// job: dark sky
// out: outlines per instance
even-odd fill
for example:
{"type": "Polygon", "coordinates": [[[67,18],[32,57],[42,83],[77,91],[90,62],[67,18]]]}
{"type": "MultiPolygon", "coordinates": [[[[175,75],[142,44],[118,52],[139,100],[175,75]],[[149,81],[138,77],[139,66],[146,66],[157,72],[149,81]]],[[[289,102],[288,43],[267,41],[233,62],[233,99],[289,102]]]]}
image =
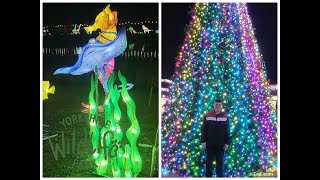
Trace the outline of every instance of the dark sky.
{"type": "MultiPolygon", "coordinates": [[[[183,42],[184,36],[184,29],[189,22],[190,18],[188,11],[192,9],[193,4],[181,3],[162,3],[162,78],[166,78],[170,79],[174,72],[175,62],[175,58],[178,54],[179,48],[183,42]]],[[[271,84],[277,84],[277,3],[247,3],[248,7],[248,11],[252,21],[254,29],[256,27],[255,34],[259,48],[263,56],[264,61],[266,62],[267,74],[268,78],[271,84]]]]}
{"type": "MultiPolygon", "coordinates": [[[[43,3],[43,25],[55,24],[76,23],[84,23],[91,24],[94,22],[95,18],[107,5],[107,3],[43,3]]],[[[141,21],[146,20],[158,21],[158,3],[110,3],[110,10],[118,12],[118,19],[119,23],[126,21],[132,21],[137,22],[141,21]]]]}

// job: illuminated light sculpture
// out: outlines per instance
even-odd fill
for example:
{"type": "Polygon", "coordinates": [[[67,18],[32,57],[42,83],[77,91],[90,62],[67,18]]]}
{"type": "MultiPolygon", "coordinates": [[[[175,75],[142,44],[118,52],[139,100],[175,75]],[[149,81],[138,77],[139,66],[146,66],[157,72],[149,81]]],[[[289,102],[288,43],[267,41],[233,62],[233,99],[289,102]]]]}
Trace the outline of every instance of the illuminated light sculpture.
{"type": "Polygon", "coordinates": [[[57,69],[54,73],[54,75],[59,74],[64,74],[81,75],[85,73],[92,71],[93,71],[97,66],[99,71],[105,71],[104,65],[105,66],[109,67],[108,63],[106,66],[106,62],[111,61],[112,63],[113,58],[118,56],[123,53],[127,46],[126,32],[125,28],[122,28],[119,33],[117,37],[114,40],[104,44],[100,43],[89,43],[82,48],[82,52],[83,53],[79,54],[79,58],[76,64],[70,67],[61,68],[57,69]]]}
{"type": "MultiPolygon", "coordinates": [[[[96,16],[94,24],[88,27],[84,27],[85,31],[89,34],[99,29],[101,30],[101,33],[95,38],[90,39],[88,43],[84,47],[76,48],[77,53],[79,57],[77,63],[71,67],[61,68],[56,70],[53,74],[66,74],[79,75],[93,71],[94,71],[97,66],[97,71],[99,75],[98,78],[104,89],[106,97],[108,96],[108,89],[107,82],[109,77],[112,73],[114,69],[115,63],[114,58],[122,54],[125,50],[127,46],[127,42],[125,26],[121,28],[118,34],[116,26],[118,22],[117,13],[116,11],[110,11],[110,5],[106,5],[108,6],[104,9],[96,16]]],[[[82,101],[82,106],[86,108],[89,106],[82,101]]],[[[103,109],[101,104],[98,110],[103,109]]],[[[87,110],[83,110],[83,112],[87,112],[87,110]]]]}
{"type": "Polygon", "coordinates": [[[176,66],[172,86],[169,93],[169,100],[165,110],[166,114],[161,119],[162,134],[161,146],[162,176],[168,176],[173,174],[182,177],[201,177],[205,175],[205,151],[202,147],[200,141],[203,116],[211,109],[216,98],[221,98],[225,107],[222,111],[227,111],[230,124],[231,144],[225,153],[224,176],[229,177],[249,177],[256,172],[270,173],[278,168],[277,157],[277,119],[271,105],[270,98],[270,92],[265,65],[262,60],[262,55],[259,50],[250,18],[245,3],[195,3],[190,24],[176,61],[176,66]]]}
{"type": "Polygon", "coordinates": [[[79,57],[77,62],[74,66],[63,68],[57,69],[54,74],[65,74],[80,75],[92,71],[98,66],[99,79],[101,83],[104,88],[106,95],[108,94],[108,88],[106,83],[110,75],[113,71],[115,62],[114,58],[122,54],[125,50],[127,46],[126,31],[124,27],[120,29],[118,35],[116,26],[118,22],[117,13],[116,11],[110,11],[110,5],[108,4],[106,8],[96,16],[94,24],[90,26],[84,28],[87,33],[91,33],[99,29],[102,31],[95,39],[90,39],[88,43],[82,48],[77,48],[77,53],[79,57]]]}
{"type": "Polygon", "coordinates": [[[134,27],[129,27],[130,34],[133,34],[131,33],[136,34],[138,33],[132,28],[134,27]]]}
{"type": "Polygon", "coordinates": [[[144,34],[149,33],[150,31],[154,31],[150,29],[144,25],[142,25],[142,28],[144,32],[144,34]]]}
{"type": "Polygon", "coordinates": [[[89,115],[90,133],[92,137],[93,152],[92,156],[94,161],[96,173],[101,176],[126,177],[137,177],[142,168],[142,160],[137,145],[137,140],[140,134],[140,128],[138,120],[136,116],[136,109],[134,101],[129,95],[127,89],[127,82],[125,77],[121,75],[119,70],[118,76],[122,84],[122,89],[120,93],[117,85],[113,85],[115,78],[114,72],[109,78],[108,83],[109,94],[104,103],[104,109],[105,117],[104,122],[98,122],[98,114],[94,97],[94,93],[97,93],[96,89],[97,87],[97,76],[95,80],[91,76],[91,89],[89,95],[90,108],[89,115]],[[120,95],[125,103],[127,108],[127,115],[131,123],[131,125],[126,132],[126,137],[130,143],[122,146],[121,142],[123,138],[123,133],[119,124],[122,116],[118,103],[120,95]],[[124,146],[124,149],[120,148],[124,146]]]}
{"type": "MultiPolygon", "coordinates": [[[[133,88],[134,84],[130,83],[127,83],[127,87],[126,90],[129,90],[133,88]]],[[[119,85],[118,88],[122,88],[122,85],[119,85]]],[[[121,90],[123,89],[119,89],[119,92],[123,91],[121,90]]]]}
{"type": "Polygon", "coordinates": [[[121,117],[121,111],[118,102],[120,95],[117,85],[113,86],[115,80],[115,76],[113,72],[114,66],[114,58],[123,53],[127,46],[126,30],[123,26],[117,35],[116,25],[118,21],[117,16],[117,12],[110,10],[110,4],[102,12],[98,14],[93,25],[85,28],[86,32],[89,33],[98,29],[102,31],[97,38],[91,40],[82,48],[77,50],[79,58],[76,64],[70,67],[57,69],[54,74],[66,74],[79,75],[93,71],[95,72],[95,79],[91,76],[91,87],[89,95],[89,121],[91,141],[93,150],[92,156],[95,166],[95,173],[101,176],[126,177],[137,177],[141,170],[142,166],[142,160],[136,144],[140,132],[140,128],[138,120],[136,116],[135,103],[129,95],[127,89],[127,83],[125,77],[119,72],[118,76],[122,84],[121,96],[126,104],[127,109],[127,113],[132,125],[126,132],[126,136],[130,144],[126,144],[123,149],[120,145],[123,135],[122,131],[119,124],[121,117]],[[105,92],[105,101],[103,104],[105,119],[101,122],[98,115],[100,107],[98,107],[98,78],[104,88],[105,92]]]}
{"type": "Polygon", "coordinates": [[[135,44],[133,43],[131,44],[129,44],[129,50],[132,50],[134,48],[135,44]]]}
{"type": "Polygon", "coordinates": [[[84,27],[87,33],[98,30],[99,29],[102,31],[96,39],[98,39],[96,40],[102,43],[106,43],[111,41],[116,38],[117,34],[117,30],[116,26],[118,22],[117,13],[116,11],[111,11],[110,9],[110,5],[106,5],[108,6],[101,12],[96,16],[94,24],[88,27],[84,27]]]}
{"type": "Polygon", "coordinates": [[[82,25],[81,23],[78,27],[77,29],[77,25],[76,23],[74,28],[75,29],[73,29],[71,34],[75,35],[80,34],[80,29],[82,25]]]}
{"type": "Polygon", "coordinates": [[[127,114],[132,124],[130,128],[127,130],[126,135],[130,143],[131,151],[131,157],[132,167],[133,177],[137,176],[141,170],[142,166],[142,160],[139,152],[137,146],[137,140],[140,134],[140,128],[138,120],[135,113],[136,111],[136,107],[134,102],[132,98],[130,97],[126,88],[127,86],[127,82],[125,77],[121,75],[120,70],[118,74],[120,80],[122,84],[122,88],[121,95],[123,99],[126,104],[127,110],[127,114]]]}
{"type": "Polygon", "coordinates": [[[49,99],[48,96],[48,94],[54,94],[55,92],[55,86],[51,86],[50,88],[50,82],[48,81],[43,81],[42,97],[43,100],[49,99]]]}

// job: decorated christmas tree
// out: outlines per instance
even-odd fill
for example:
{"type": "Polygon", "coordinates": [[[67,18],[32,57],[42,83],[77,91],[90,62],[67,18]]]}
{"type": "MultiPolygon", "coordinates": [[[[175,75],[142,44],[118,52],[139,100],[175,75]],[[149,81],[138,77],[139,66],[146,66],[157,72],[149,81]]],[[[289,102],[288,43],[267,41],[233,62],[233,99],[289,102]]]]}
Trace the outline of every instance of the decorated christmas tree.
{"type": "Polygon", "coordinates": [[[200,177],[205,175],[205,152],[200,143],[202,120],[205,114],[213,108],[213,103],[216,98],[222,99],[230,124],[231,144],[225,154],[224,169],[225,177],[249,177],[252,172],[273,172],[277,167],[277,120],[271,107],[270,98],[270,93],[265,64],[259,49],[247,8],[246,3],[196,3],[193,9],[191,21],[187,29],[185,38],[177,58],[172,87],[170,89],[169,100],[162,118],[162,175],[165,176],[173,173],[182,177],[200,177]]]}

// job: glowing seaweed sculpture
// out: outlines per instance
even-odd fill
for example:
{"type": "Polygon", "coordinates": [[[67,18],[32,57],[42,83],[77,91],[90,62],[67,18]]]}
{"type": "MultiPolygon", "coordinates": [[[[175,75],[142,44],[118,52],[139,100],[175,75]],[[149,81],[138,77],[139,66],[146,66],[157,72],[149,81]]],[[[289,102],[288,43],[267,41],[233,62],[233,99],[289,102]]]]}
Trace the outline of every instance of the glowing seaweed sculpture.
{"type": "Polygon", "coordinates": [[[136,111],[136,107],[134,102],[132,98],[130,97],[126,88],[127,86],[127,82],[125,77],[121,75],[120,70],[118,73],[119,80],[120,80],[122,84],[122,88],[121,95],[123,99],[126,104],[127,110],[127,114],[132,124],[131,127],[127,130],[126,135],[130,143],[131,147],[131,157],[133,176],[136,177],[139,173],[141,171],[142,165],[142,160],[136,144],[137,142],[137,138],[139,137],[140,133],[140,128],[138,120],[135,113],[136,111]]]}
{"type": "Polygon", "coordinates": [[[121,96],[126,104],[128,117],[131,122],[131,127],[126,132],[126,136],[130,144],[125,144],[123,150],[121,142],[123,138],[123,133],[119,124],[121,117],[121,111],[118,103],[120,96],[117,85],[113,85],[115,80],[115,76],[113,72],[108,80],[108,84],[109,94],[104,103],[104,111],[105,117],[103,122],[98,122],[98,113],[95,100],[94,99],[94,93],[97,87],[97,76],[95,82],[91,76],[91,90],[89,94],[90,110],[89,116],[90,124],[90,134],[92,138],[93,152],[93,159],[96,166],[95,170],[97,174],[102,176],[125,177],[137,177],[142,168],[142,160],[137,145],[137,140],[140,134],[140,128],[138,120],[135,113],[136,108],[133,100],[129,95],[127,89],[127,82],[125,77],[121,75],[119,70],[118,76],[122,84],[121,96]],[[98,126],[102,123],[101,127],[98,126]]]}
{"type": "Polygon", "coordinates": [[[91,88],[89,93],[89,97],[90,109],[89,114],[90,132],[91,140],[92,144],[93,154],[93,158],[96,159],[99,157],[99,136],[98,117],[98,112],[96,103],[94,99],[94,93],[96,89],[97,88],[95,84],[96,84],[93,78],[93,76],[91,76],[91,88]]]}

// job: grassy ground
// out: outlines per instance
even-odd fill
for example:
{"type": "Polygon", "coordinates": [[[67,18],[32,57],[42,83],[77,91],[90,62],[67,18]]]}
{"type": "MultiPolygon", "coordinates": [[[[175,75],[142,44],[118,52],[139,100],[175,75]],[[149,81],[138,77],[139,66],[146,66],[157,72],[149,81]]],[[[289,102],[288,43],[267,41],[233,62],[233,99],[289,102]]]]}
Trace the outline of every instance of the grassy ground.
{"type": "MultiPolygon", "coordinates": [[[[91,139],[88,135],[89,129],[88,115],[81,112],[82,107],[81,102],[88,102],[88,96],[90,88],[89,80],[81,85],[77,84],[70,84],[55,82],[51,84],[56,86],[56,93],[49,96],[48,100],[43,101],[43,123],[50,126],[43,128],[51,133],[58,133],[58,136],[48,139],[43,141],[43,177],[99,177],[94,174],[90,143],[91,139]],[[65,145],[63,151],[63,144],[65,145]],[[60,147],[61,152],[58,151],[60,147]]],[[[129,90],[129,94],[136,103],[136,114],[140,124],[141,132],[137,144],[154,144],[156,133],[158,129],[158,89],[153,89],[153,95],[149,106],[150,89],[134,88],[129,90]]],[[[138,177],[150,177],[150,170],[152,155],[152,149],[144,147],[138,146],[142,159],[142,169],[138,177]]],[[[129,143],[125,137],[125,133],[131,124],[127,117],[125,105],[120,98],[119,103],[121,108],[122,116],[120,126],[124,134],[121,144],[129,143]]],[[[158,151],[156,152],[155,169],[152,177],[158,177],[159,170],[158,169],[158,151]]],[[[100,88],[100,105],[104,97],[102,88],[100,88]]]]}

